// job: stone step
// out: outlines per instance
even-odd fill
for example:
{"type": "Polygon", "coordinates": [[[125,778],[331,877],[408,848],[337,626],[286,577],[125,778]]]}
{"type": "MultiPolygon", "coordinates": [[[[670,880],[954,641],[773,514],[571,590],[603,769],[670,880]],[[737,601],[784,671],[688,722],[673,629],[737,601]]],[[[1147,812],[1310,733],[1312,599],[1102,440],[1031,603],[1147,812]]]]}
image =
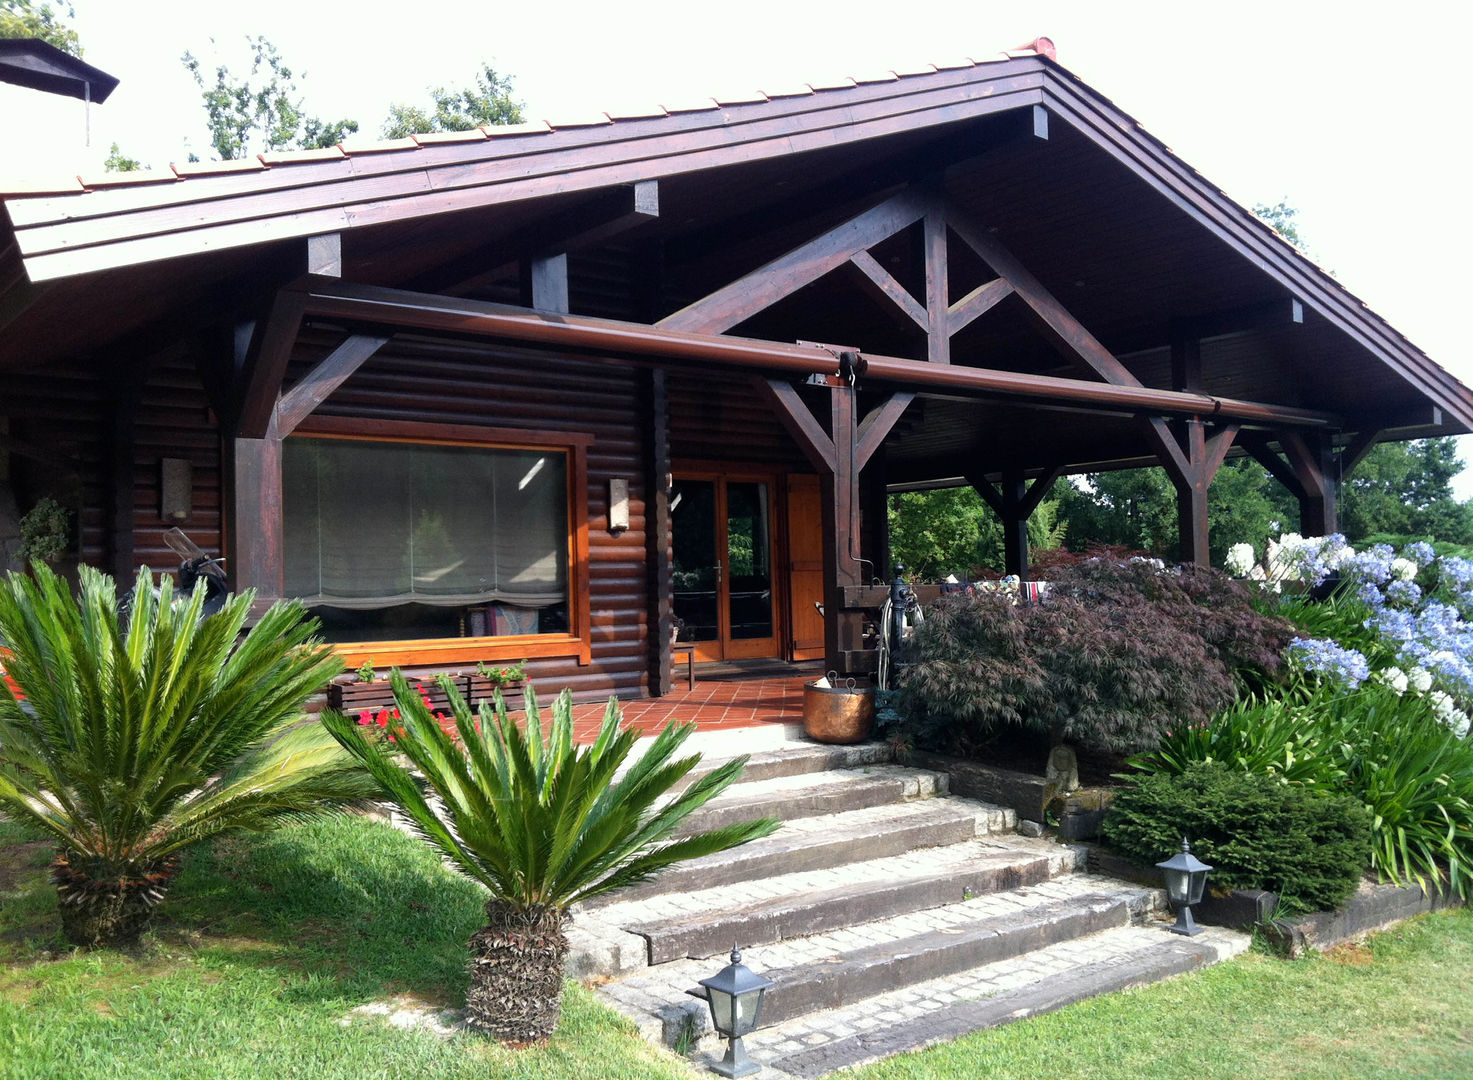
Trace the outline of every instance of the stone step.
{"type": "Polygon", "coordinates": [[[946,794],[946,773],[876,764],[862,769],[827,770],[821,773],[781,775],[762,780],[738,783],[691,814],[673,836],[680,837],[709,829],[719,828],[763,817],[789,821],[802,818],[827,817],[843,812],[946,794]]]}
{"type": "MultiPolygon", "coordinates": [[[[933,909],[901,915],[744,951],[745,964],[775,981],[763,1008],[767,1024],[777,1024],[811,1013],[838,1008],[903,987],[1023,955],[1034,950],[1137,922],[1158,909],[1164,901],[1161,891],[1126,885],[1093,875],[1076,873],[1061,879],[933,909]]],[[[662,964],[601,988],[603,997],[633,1017],[645,1033],[673,1045],[689,1028],[699,1035],[710,1027],[704,1004],[687,993],[721,965],[714,960],[685,960],[662,964]]]]}
{"type": "Polygon", "coordinates": [[[789,821],[773,835],[732,850],[671,866],[653,880],[589,900],[579,907],[588,911],[616,902],[627,902],[665,894],[687,892],[803,871],[825,869],[904,853],[914,849],[944,846],[1014,829],[1017,819],[1012,811],[971,800],[951,798],[896,803],[789,821]]]}
{"type": "MultiPolygon", "coordinates": [[[[806,775],[840,769],[854,769],[891,763],[892,754],[888,745],[876,741],[849,746],[835,746],[811,743],[751,753],[738,783],[753,783],[787,776],[806,775]]],[[[730,750],[727,756],[706,755],[672,791],[682,791],[697,779],[730,760],[730,750]]]]}
{"type": "MultiPolygon", "coordinates": [[[[1057,1009],[1088,998],[1190,972],[1237,955],[1249,948],[1249,935],[1211,927],[1190,939],[1166,933],[1163,922],[1111,930],[870,998],[859,1004],[762,1027],[744,1040],[749,1054],[774,1078],[787,1075],[810,1079],[847,1067],[860,1065],[1057,1009]]],[[[719,1059],[722,1044],[708,1036],[704,1058],[719,1059]]]]}
{"type": "Polygon", "coordinates": [[[999,840],[979,840],[821,871],[802,872],[756,882],[634,903],[612,905],[600,918],[646,940],[650,965],[686,957],[705,958],[727,953],[735,941],[744,948],[795,938],[1036,884],[1083,864],[1072,849],[1019,837],[1009,843],[999,840]]]}

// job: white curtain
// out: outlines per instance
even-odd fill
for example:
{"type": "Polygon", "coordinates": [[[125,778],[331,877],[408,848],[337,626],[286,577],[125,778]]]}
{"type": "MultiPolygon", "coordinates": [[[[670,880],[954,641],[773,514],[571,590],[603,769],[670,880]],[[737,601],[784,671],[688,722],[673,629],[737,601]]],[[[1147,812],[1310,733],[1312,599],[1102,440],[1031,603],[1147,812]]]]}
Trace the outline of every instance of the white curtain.
{"type": "Polygon", "coordinates": [[[286,593],[309,604],[364,610],[414,603],[455,607],[497,602],[537,608],[567,599],[567,464],[563,452],[291,437],[283,446],[286,593]]]}

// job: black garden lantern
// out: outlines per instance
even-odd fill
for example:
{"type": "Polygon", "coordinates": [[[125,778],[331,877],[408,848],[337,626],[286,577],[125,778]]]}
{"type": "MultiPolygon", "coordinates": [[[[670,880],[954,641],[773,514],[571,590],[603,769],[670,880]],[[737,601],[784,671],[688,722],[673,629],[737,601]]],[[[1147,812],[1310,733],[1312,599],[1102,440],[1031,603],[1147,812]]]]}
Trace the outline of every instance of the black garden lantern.
{"type": "Polygon", "coordinates": [[[1192,917],[1191,906],[1199,904],[1203,897],[1207,873],[1213,868],[1192,856],[1185,836],[1181,844],[1181,852],[1155,865],[1163,871],[1169,899],[1177,913],[1177,922],[1169,929],[1175,933],[1190,936],[1200,933],[1202,928],[1197,925],[1192,917]]]}
{"type": "Polygon", "coordinates": [[[742,1041],[743,1036],[753,1031],[759,1023],[764,996],[772,981],[756,974],[742,964],[739,950],[734,946],[730,956],[731,963],[712,978],[701,980],[699,984],[705,988],[715,1031],[730,1042],[723,1061],[711,1065],[712,1070],[726,1077],[739,1077],[758,1072],[761,1067],[747,1057],[742,1041]]]}

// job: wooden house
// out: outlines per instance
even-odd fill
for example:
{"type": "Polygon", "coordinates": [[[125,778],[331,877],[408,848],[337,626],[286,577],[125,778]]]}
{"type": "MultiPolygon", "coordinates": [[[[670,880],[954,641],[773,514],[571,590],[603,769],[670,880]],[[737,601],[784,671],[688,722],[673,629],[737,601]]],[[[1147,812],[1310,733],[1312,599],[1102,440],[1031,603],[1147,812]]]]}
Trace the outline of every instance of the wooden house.
{"type": "Polygon", "coordinates": [[[1334,528],[1336,485],[1376,440],[1470,431],[1473,395],[1356,298],[1056,61],[1050,42],[989,58],[616,117],[605,114],[131,174],[100,174],[4,195],[0,238],[0,450],[19,507],[52,493],[78,510],[80,557],[126,577],[140,564],[171,566],[161,535],[176,524],[207,550],[223,552],[236,587],[309,599],[350,661],[444,670],[528,658],[539,681],[590,696],[666,693],[675,637],[705,658],[825,658],[830,668],[862,671],[867,649],[855,587],[887,577],[886,488],[965,478],[1003,515],[1012,569],[1026,566],[1026,517],[1059,476],[1160,462],[1179,488],[1184,553],[1206,558],[1206,489],[1226,454],[1252,454],[1299,497],[1308,534],[1334,528]]]}

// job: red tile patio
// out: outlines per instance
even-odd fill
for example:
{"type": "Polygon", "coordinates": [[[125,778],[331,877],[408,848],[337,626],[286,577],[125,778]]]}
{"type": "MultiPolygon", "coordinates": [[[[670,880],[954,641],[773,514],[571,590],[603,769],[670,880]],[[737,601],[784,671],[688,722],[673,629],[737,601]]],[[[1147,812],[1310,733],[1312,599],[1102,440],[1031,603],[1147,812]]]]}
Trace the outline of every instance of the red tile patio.
{"type": "MultiPolygon", "coordinates": [[[[670,722],[694,722],[699,732],[802,722],[802,685],[818,676],[816,671],[793,668],[793,673],[767,674],[744,677],[727,675],[705,680],[698,675],[695,687],[687,690],[682,680],[677,690],[662,698],[621,701],[624,722],[646,733],[655,733],[670,722]]],[[[585,704],[574,707],[574,735],[580,743],[590,741],[595,737],[604,714],[605,704],[585,704]]]]}

